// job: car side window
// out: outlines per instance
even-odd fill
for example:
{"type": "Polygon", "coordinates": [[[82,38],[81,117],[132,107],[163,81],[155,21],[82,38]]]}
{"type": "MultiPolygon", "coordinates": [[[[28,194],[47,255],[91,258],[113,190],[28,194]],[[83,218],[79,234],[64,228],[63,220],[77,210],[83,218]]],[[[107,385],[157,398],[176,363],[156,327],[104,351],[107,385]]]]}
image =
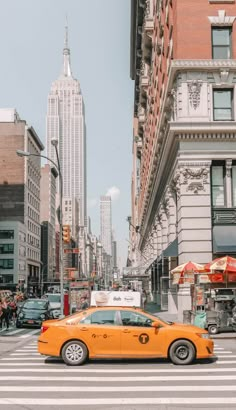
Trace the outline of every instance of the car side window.
{"type": "Polygon", "coordinates": [[[151,319],[148,317],[139,313],[134,312],[130,311],[121,311],[121,316],[122,324],[125,326],[130,326],[151,327],[152,323],[152,319],[151,319]]]}
{"type": "Polygon", "coordinates": [[[114,310],[100,310],[95,312],[83,318],[80,322],[80,323],[87,324],[108,325],[116,325],[115,316],[116,311],[114,310]]]}

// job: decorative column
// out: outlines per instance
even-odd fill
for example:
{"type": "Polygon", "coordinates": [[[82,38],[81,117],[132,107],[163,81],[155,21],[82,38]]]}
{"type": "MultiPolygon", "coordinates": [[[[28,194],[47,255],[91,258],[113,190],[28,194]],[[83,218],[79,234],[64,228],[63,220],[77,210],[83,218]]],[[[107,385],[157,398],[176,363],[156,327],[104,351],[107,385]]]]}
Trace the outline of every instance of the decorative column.
{"type": "Polygon", "coordinates": [[[231,175],[232,163],[232,159],[228,159],[225,161],[226,171],[226,206],[227,208],[231,208],[232,206],[232,179],[231,175]]]}
{"type": "Polygon", "coordinates": [[[176,228],[177,224],[176,205],[175,200],[172,191],[168,188],[167,194],[168,196],[168,226],[168,244],[172,243],[176,238],[176,228]]]}
{"type": "MultiPolygon", "coordinates": [[[[178,249],[179,259],[178,263],[181,264],[188,261],[192,261],[204,264],[212,259],[212,228],[211,205],[211,196],[210,171],[211,161],[199,161],[194,162],[190,161],[179,161],[180,181],[180,194],[177,207],[178,217],[178,249]]],[[[183,310],[191,310],[191,303],[190,284],[185,284],[179,285],[178,296],[178,320],[183,322],[183,310]]]]}
{"type": "Polygon", "coordinates": [[[179,265],[190,260],[200,263],[206,263],[212,259],[212,230],[211,207],[211,196],[210,171],[211,161],[203,161],[189,162],[179,162],[180,182],[180,193],[177,206],[178,232],[178,243],[179,265]]]}

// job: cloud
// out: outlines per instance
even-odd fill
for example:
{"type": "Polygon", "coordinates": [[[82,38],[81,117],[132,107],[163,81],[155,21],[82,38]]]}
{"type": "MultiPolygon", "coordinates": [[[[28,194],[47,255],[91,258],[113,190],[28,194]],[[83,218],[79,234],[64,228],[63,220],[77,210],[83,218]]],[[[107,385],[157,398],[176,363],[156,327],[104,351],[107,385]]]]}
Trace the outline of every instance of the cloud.
{"type": "Polygon", "coordinates": [[[92,199],[88,199],[88,206],[89,208],[93,208],[97,206],[98,203],[98,199],[96,198],[90,198],[92,199]]]}
{"type": "Polygon", "coordinates": [[[113,201],[114,201],[118,200],[120,196],[120,192],[119,188],[115,187],[117,186],[113,186],[109,188],[106,194],[106,196],[110,196],[113,201]]]}

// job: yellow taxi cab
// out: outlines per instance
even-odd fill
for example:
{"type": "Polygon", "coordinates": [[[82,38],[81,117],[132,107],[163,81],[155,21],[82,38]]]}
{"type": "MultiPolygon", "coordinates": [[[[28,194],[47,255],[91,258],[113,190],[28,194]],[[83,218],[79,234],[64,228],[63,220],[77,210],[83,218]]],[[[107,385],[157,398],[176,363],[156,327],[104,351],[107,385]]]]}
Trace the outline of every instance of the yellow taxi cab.
{"type": "Polygon", "coordinates": [[[174,364],[186,365],[191,363],[196,359],[213,357],[214,344],[207,331],[196,326],[166,322],[139,308],[125,307],[92,307],[62,319],[44,321],[38,341],[38,352],[43,355],[61,357],[67,365],[82,365],[87,359],[110,358],[136,358],[169,358],[174,364]]]}

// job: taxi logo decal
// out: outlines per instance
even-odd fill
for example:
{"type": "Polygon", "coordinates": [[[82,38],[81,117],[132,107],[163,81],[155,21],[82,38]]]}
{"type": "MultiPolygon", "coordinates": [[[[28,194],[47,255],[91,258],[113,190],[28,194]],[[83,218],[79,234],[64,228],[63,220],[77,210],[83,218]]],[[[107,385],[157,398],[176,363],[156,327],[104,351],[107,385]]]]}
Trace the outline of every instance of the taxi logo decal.
{"type": "Polygon", "coordinates": [[[139,341],[141,344],[145,344],[148,343],[149,339],[149,338],[148,334],[143,333],[139,335],[139,341]]]}

